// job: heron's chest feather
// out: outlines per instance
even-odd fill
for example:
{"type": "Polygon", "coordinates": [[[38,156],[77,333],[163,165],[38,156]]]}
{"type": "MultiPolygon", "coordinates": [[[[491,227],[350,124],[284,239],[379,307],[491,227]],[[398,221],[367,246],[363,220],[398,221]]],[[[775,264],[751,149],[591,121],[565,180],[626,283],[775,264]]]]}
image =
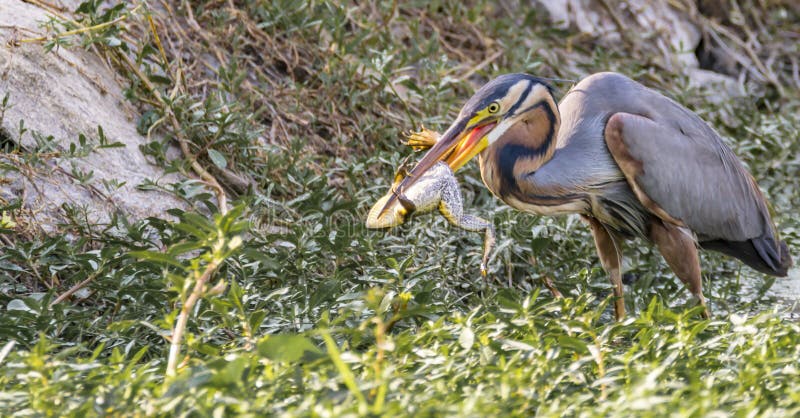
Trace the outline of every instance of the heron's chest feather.
{"type": "Polygon", "coordinates": [[[590,215],[621,236],[647,238],[648,225],[651,217],[629,189],[626,183],[620,182],[616,184],[610,184],[601,193],[593,194],[589,201],[591,206],[590,215]]]}
{"type": "Polygon", "coordinates": [[[497,165],[498,161],[492,162],[481,157],[480,162],[482,178],[485,184],[494,195],[510,206],[518,210],[541,215],[553,215],[575,213],[585,213],[590,210],[590,204],[582,194],[574,193],[559,189],[540,188],[531,177],[526,175],[534,171],[525,169],[526,162],[517,162],[517,166],[514,170],[515,174],[513,185],[506,184],[509,180],[500,172],[497,165]]]}
{"type": "Polygon", "coordinates": [[[539,215],[556,215],[582,213],[586,213],[590,207],[585,200],[579,198],[575,199],[566,199],[532,202],[522,200],[512,195],[501,198],[505,203],[518,210],[539,215]]]}

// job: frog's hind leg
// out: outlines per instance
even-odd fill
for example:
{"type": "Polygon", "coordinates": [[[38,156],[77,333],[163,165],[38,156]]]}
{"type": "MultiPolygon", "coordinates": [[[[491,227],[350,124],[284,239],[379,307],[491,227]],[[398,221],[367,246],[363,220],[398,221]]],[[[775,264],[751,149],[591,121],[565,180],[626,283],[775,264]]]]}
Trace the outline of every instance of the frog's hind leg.
{"type": "Polygon", "coordinates": [[[442,191],[441,201],[439,207],[440,211],[451,224],[462,229],[473,232],[479,232],[484,231],[485,235],[484,240],[484,249],[480,268],[482,276],[486,277],[489,258],[496,241],[494,226],[491,222],[482,218],[475,216],[467,215],[463,213],[463,201],[455,177],[450,177],[445,181],[442,191]]]}
{"type": "Polygon", "coordinates": [[[468,215],[462,215],[458,224],[454,224],[465,230],[479,232],[483,230],[484,231],[484,249],[480,268],[482,276],[486,277],[488,273],[488,264],[490,256],[496,240],[494,227],[492,223],[480,217],[468,215]]]}

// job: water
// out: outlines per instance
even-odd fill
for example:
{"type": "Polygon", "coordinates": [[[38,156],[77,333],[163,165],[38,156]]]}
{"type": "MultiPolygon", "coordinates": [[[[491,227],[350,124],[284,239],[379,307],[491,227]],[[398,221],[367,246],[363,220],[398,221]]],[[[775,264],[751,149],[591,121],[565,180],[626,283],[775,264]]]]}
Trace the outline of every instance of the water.
{"type": "Polygon", "coordinates": [[[785,312],[784,316],[788,319],[796,320],[800,320],[800,267],[790,269],[787,277],[779,278],[775,278],[772,286],[764,292],[762,298],[757,296],[762,290],[765,283],[765,276],[756,273],[743,275],[740,284],[740,294],[744,296],[750,296],[755,298],[756,311],[762,311],[768,308],[777,308],[781,311],[785,312]]]}
{"type": "Polygon", "coordinates": [[[794,319],[800,319],[800,267],[789,270],[788,276],[784,278],[777,278],[772,286],[765,294],[774,298],[788,309],[790,317],[794,319]]]}

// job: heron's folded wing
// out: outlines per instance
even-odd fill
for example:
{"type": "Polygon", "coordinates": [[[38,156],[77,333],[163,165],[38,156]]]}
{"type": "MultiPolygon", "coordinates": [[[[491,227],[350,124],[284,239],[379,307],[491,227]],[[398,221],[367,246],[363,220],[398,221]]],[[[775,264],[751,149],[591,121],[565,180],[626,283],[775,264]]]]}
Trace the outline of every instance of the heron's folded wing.
{"type": "Polygon", "coordinates": [[[753,178],[738,159],[713,130],[696,117],[686,117],[689,113],[677,108],[673,119],[666,115],[657,120],[629,113],[617,113],[610,118],[605,133],[606,141],[612,154],[639,198],[648,209],[663,219],[682,223],[695,232],[700,240],[715,239],[738,241],[773,235],[772,226],[765,201],[753,178]]]}

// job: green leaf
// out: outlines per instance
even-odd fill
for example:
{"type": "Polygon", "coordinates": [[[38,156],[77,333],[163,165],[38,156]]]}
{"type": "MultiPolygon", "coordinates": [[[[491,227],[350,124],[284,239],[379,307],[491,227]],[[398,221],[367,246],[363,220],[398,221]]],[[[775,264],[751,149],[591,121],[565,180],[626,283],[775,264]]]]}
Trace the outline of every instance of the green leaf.
{"type": "Polygon", "coordinates": [[[203,242],[189,241],[190,242],[185,242],[177,244],[170,246],[168,250],[168,254],[174,257],[203,247],[203,242]]]}
{"type": "Polygon", "coordinates": [[[219,152],[210,148],[208,151],[208,155],[211,160],[218,168],[223,169],[227,168],[227,162],[224,156],[219,152]]]}
{"type": "Polygon", "coordinates": [[[474,332],[468,327],[464,327],[461,332],[459,339],[459,343],[464,349],[469,350],[473,346],[475,338],[474,332]]]}
{"type": "Polygon", "coordinates": [[[141,135],[147,135],[150,127],[154,125],[156,121],[160,118],[159,114],[153,110],[148,110],[143,113],[137,122],[137,127],[136,125],[137,132],[141,135]]]}
{"type": "Polygon", "coordinates": [[[309,339],[301,335],[293,334],[279,334],[275,335],[270,335],[260,340],[257,345],[259,354],[274,361],[289,362],[294,362],[300,360],[304,355],[309,354],[316,357],[322,353],[309,339]]]}
{"type": "Polygon", "coordinates": [[[129,254],[133,257],[148,261],[153,261],[158,263],[167,264],[184,270],[187,268],[173,257],[167,254],[151,251],[131,251],[129,254]]]}
{"type": "Polygon", "coordinates": [[[587,346],[587,343],[577,338],[565,335],[559,335],[558,338],[558,342],[560,346],[570,349],[580,354],[588,354],[589,350],[587,346]]]}
{"type": "Polygon", "coordinates": [[[19,299],[12,299],[7,305],[6,309],[9,311],[23,311],[35,314],[39,312],[27,304],[25,300],[19,299]]]}
{"type": "MultiPolygon", "coordinates": [[[[235,385],[241,383],[243,373],[248,364],[248,360],[243,357],[237,357],[232,360],[224,362],[224,366],[214,372],[210,381],[210,383],[218,386],[227,385],[235,385]]],[[[225,360],[219,359],[220,362],[225,360]]]]}

